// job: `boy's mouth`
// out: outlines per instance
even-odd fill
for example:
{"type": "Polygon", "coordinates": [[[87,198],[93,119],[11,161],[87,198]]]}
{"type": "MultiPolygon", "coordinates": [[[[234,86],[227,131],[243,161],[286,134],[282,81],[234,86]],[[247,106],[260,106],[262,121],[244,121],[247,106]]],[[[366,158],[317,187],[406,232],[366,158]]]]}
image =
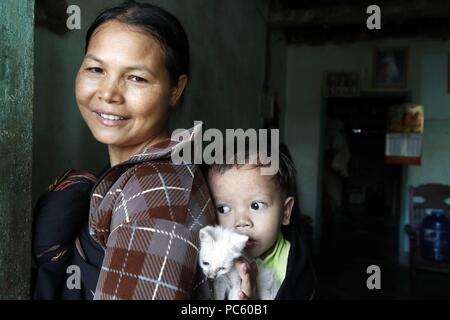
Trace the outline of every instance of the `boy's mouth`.
{"type": "Polygon", "coordinates": [[[251,238],[250,237],[246,243],[245,249],[248,250],[249,250],[253,249],[256,245],[257,241],[251,238]]]}

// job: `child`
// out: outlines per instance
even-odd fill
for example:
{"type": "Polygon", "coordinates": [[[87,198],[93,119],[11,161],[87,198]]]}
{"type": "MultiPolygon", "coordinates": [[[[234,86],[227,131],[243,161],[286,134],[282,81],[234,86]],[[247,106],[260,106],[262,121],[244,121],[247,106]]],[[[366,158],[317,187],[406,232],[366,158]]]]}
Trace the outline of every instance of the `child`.
{"type": "MultiPolygon", "coordinates": [[[[293,224],[298,220],[293,215],[295,196],[292,191],[295,183],[295,169],[289,158],[285,155],[280,153],[279,170],[275,175],[261,175],[262,163],[250,164],[248,151],[245,156],[246,164],[213,164],[208,169],[208,181],[214,202],[219,223],[223,226],[250,237],[245,247],[246,255],[252,258],[261,258],[265,267],[271,268],[281,285],[275,299],[312,299],[316,293],[316,281],[312,265],[308,257],[308,251],[299,234],[299,226],[293,224]]],[[[255,288],[248,288],[249,275],[242,271],[241,276],[242,282],[241,286],[242,290],[241,298],[259,298],[254,296],[255,288]],[[246,287],[244,291],[244,282],[246,287]]],[[[257,271],[245,266],[252,273],[257,271]]]]}

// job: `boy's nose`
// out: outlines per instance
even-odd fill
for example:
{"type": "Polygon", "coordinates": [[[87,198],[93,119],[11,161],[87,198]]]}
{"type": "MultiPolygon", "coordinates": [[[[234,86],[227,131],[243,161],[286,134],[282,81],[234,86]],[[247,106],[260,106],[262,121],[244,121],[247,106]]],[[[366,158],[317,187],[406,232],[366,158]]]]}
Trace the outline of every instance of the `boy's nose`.
{"type": "Polygon", "coordinates": [[[237,219],[235,223],[235,228],[239,230],[240,229],[244,229],[253,227],[253,224],[251,220],[247,218],[242,217],[238,219],[237,219]]]}

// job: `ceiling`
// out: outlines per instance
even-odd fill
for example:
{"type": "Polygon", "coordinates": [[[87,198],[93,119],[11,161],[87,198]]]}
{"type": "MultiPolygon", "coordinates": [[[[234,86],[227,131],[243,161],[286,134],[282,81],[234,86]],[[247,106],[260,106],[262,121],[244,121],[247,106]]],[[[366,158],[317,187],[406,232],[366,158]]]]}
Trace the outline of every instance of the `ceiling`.
{"type": "Polygon", "coordinates": [[[269,24],[272,29],[281,30],[285,33],[287,41],[291,44],[307,44],[318,45],[327,42],[345,42],[368,41],[396,37],[419,37],[438,38],[444,40],[450,38],[450,1],[446,0],[389,0],[365,1],[347,0],[343,1],[319,0],[312,1],[300,0],[272,0],[270,5],[269,24]],[[371,15],[366,13],[367,7],[375,2],[381,9],[381,30],[369,30],[366,26],[366,20],[371,15]]]}

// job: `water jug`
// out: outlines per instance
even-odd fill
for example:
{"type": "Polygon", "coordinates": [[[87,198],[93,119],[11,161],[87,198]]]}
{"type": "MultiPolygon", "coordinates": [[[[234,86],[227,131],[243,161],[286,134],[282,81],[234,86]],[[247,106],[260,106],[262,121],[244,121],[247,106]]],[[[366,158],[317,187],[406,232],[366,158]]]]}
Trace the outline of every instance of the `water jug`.
{"type": "Polygon", "coordinates": [[[446,216],[446,211],[443,210],[433,209],[430,214],[423,221],[420,230],[420,248],[421,256],[425,259],[437,262],[445,262],[450,261],[450,220],[446,216]]]}

